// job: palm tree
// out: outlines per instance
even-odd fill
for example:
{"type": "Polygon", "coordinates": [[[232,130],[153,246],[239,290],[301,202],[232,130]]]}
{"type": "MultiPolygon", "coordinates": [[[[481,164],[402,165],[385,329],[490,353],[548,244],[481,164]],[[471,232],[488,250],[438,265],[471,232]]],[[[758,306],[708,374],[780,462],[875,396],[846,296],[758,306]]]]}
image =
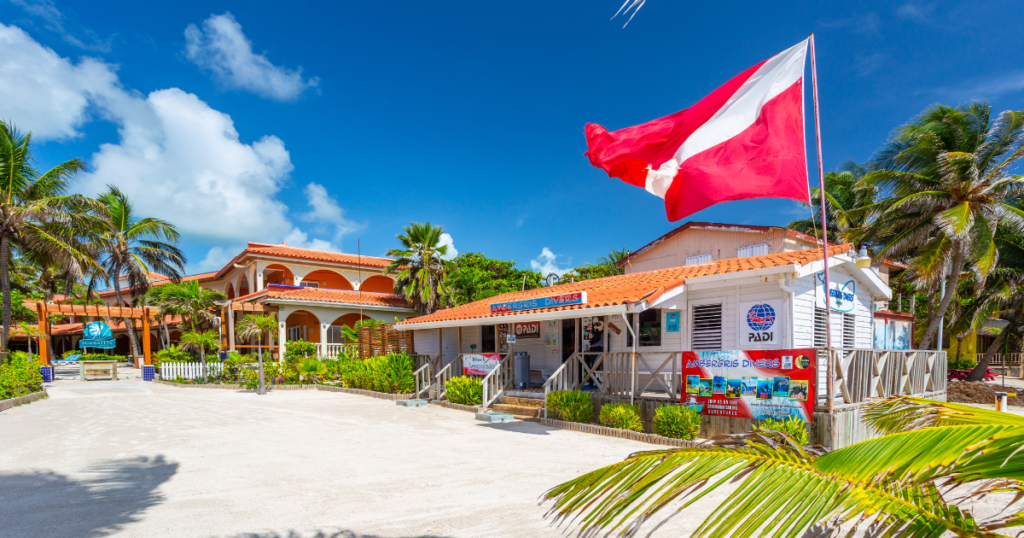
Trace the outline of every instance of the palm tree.
{"type": "Polygon", "coordinates": [[[327,365],[314,358],[312,359],[308,359],[299,365],[298,371],[302,377],[308,380],[313,384],[317,383],[318,378],[326,374],[328,370],[327,365]]]}
{"type": "Polygon", "coordinates": [[[1003,225],[1015,231],[1024,230],[1024,212],[1012,204],[1019,199],[1024,180],[1009,171],[1024,154],[1024,111],[1004,111],[993,121],[990,106],[982,102],[954,108],[937,104],[897,131],[896,136],[879,153],[872,171],[865,175],[857,187],[879,189],[887,197],[875,207],[877,218],[868,225],[868,235],[882,244],[875,256],[910,256],[912,270],[920,280],[936,283],[943,291],[941,300],[930,311],[920,346],[929,349],[952,300],[962,272],[972,270],[982,283],[998,262],[999,254],[995,239],[996,229],[1003,225]]]}
{"type": "Polygon", "coordinates": [[[32,342],[36,339],[47,335],[41,331],[35,326],[27,324],[23,324],[18,326],[14,326],[13,328],[15,332],[23,334],[28,338],[28,358],[30,363],[33,362],[32,351],[32,342]]]}
{"type": "MultiPolygon", "coordinates": [[[[107,191],[98,197],[106,219],[100,242],[103,259],[102,263],[108,279],[113,285],[118,306],[128,306],[121,293],[121,278],[125,276],[133,293],[145,293],[149,287],[149,272],[157,272],[167,275],[176,280],[180,278],[186,259],[184,254],[176,245],[180,235],[173,225],[163,220],[152,218],[141,218],[135,214],[133,206],[127,197],[116,186],[110,185],[107,191]]],[[[139,347],[133,322],[126,318],[124,322],[129,336],[133,355],[139,355],[139,347]]]]}
{"type": "MultiPolygon", "coordinates": [[[[827,213],[828,237],[830,242],[839,244],[859,242],[864,228],[868,222],[877,197],[877,189],[871,187],[861,188],[857,185],[867,173],[867,168],[848,160],[838,170],[826,173],[824,182],[827,213]]],[[[811,208],[811,214],[808,218],[791,222],[789,228],[820,238],[822,234],[820,229],[821,217],[820,188],[812,188],[811,193],[812,204],[804,206],[811,208]]]]}
{"type": "Polygon", "coordinates": [[[221,348],[221,342],[218,333],[211,330],[203,332],[187,332],[182,334],[180,340],[181,348],[189,350],[199,349],[203,373],[207,373],[205,357],[205,350],[210,349],[218,352],[221,348]]]}
{"type": "MultiPolygon", "coordinates": [[[[898,396],[871,406],[864,421],[886,435],[830,452],[817,447],[801,447],[781,433],[763,430],[715,438],[697,447],[637,452],[622,462],[598,469],[549,490],[544,497],[554,503],[547,516],[580,528],[582,536],[595,536],[601,531],[635,537],[646,522],[663,510],[672,515],[721,487],[736,487],[705,519],[693,536],[831,536],[840,532],[840,525],[872,520],[869,536],[937,537],[946,532],[959,536],[1004,536],[993,531],[1021,524],[1015,510],[1007,510],[990,521],[977,521],[968,510],[957,507],[953,502],[970,502],[997,491],[1020,492],[1024,475],[1018,450],[1024,439],[1024,417],[955,404],[898,396]],[[959,485],[956,496],[948,495],[959,485]]],[[[1016,503],[1016,498],[1002,501],[1008,508],[1016,503]]],[[[988,503],[993,506],[1001,500],[989,497],[988,503]]]]}
{"type": "Polygon", "coordinates": [[[250,315],[245,316],[239,323],[237,327],[237,332],[239,336],[246,339],[255,337],[257,341],[259,377],[259,387],[257,393],[261,395],[266,395],[266,387],[264,381],[264,373],[262,357],[262,345],[263,337],[278,329],[278,322],[272,316],[266,315],[250,315]]]}
{"type": "Polygon", "coordinates": [[[441,237],[445,228],[427,223],[421,224],[415,222],[404,228],[405,234],[396,236],[402,245],[403,249],[389,249],[386,254],[398,258],[388,266],[387,272],[391,272],[399,268],[404,268],[396,278],[395,291],[404,295],[414,309],[422,315],[434,312],[440,305],[445,291],[443,282],[447,264],[443,258],[447,253],[447,246],[441,244],[441,237]]]}
{"type": "Polygon", "coordinates": [[[373,326],[386,324],[386,322],[370,319],[364,319],[356,321],[352,327],[343,325],[341,329],[341,336],[346,339],[347,342],[358,342],[359,338],[358,333],[358,328],[365,326],[373,326]]]}
{"type": "Polygon", "coordinates": [[[11,260],[13,251],[44,253],[75,276],[81,275],[83,267],[95,266],[94,260],[76,248],[75,238],[96,228],[97,220],[89,210],[95,208],[95,203],[84,196],[67,194],[71,182],[77,173],[85,169],[85,161],[76,158],[62,163],[45,172],[41,172],[35,168],[32,154],[31,133],[23,134],[10,122],[0,120],[0,287],[3,295],[2,318],[3,332],[0,336],[0,349],[6,349],[11,321],[11,260]]]}
{"type": "Polygon", "coordinates": [[[599,257],[596,261],[598,265],[608,265],[615,266],[629,255],[629,250],[624,247],[621,249],[610,248],[608,256],[599,257]]]}
{"type": "Polygon", "coordinates": [[[175,284],[171,283],[160,286],[165,289],[162,293],[166,304],[174,311],[182,316],[183,320],[192,331],[196,331],[202,322],[214,323],[219,319],[218,315],[212,310],[216,302],[228,298],[223,292],[203,288],[195,279],[175,284]]]}

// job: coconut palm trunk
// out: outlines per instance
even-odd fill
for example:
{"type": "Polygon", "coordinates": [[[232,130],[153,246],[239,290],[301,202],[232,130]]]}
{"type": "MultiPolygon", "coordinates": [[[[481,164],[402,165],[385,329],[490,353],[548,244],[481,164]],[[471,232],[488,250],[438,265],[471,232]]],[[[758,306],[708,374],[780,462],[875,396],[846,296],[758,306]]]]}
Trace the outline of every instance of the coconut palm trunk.
{"type": "MultiPolygon", "coordinates": [[[[991,357],[998,351],[1011,327],[1018,326],[1024,321],[1024,310],[1020,300],[1014,304],[1015,313],[1009,325],[999,333],[980,358],[977,365],[971,371],[965,380],[970,382],[977,381],[983,381],[991,361],[991,357]]],[[[1004,376],[1008,372],[1003,372],[1004,376]]]]}
{"type": "Polygon", "coordinates": [[[11,290],[11,286],[9,270],[10,260],[10,236],[5,232],[0,234],[0,287],[2,287],[3,300],[2,309],[2,318],[3,332],[0,338],[0,350],[7,350],[8,346],[12,315],[11,290]]]}
{"type": "Polygon", "coordinates": [[[264,376],[264,370],[262,356],[262,351],[261,342],[262,338],[257,338],[258,364],[258,368],[259,384],[257,394],[262,395],[266,395],[266,388],[264,376]]]}

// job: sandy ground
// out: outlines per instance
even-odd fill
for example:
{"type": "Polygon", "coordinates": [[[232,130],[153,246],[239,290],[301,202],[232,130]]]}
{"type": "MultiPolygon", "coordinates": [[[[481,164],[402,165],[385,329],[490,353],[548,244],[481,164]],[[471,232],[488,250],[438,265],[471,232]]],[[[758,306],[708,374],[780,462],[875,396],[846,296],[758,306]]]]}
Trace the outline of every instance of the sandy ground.
{"type": "Polygon", "coordinates": [[[248,392],[179,388],[142,383],[131,368],[122,368],[120,381],[73,382],[74,372],[64,367],[57,381],[47,387],[51,398],[0,413],[0,537],[177,536],[390,536],[558,536],[559,531],[548,526],[536,501],[546,489],[600,466],[619,461],[634,451],[656,448],[646,444],[548,428],[527,422],[490,425],[474,420],[473,414],[431,406],[414,409],[367,397],[316,391],[278,391],[263,397],[248,392]]]}
{"type": "MultiPolygon", "coordinates": [[[[77,382],[77,368],[64,367],[49,388],[50,398],[0,413],[0,537],[174,536],[179,537],[428,537],[563,536],[560,530],[549,527],[536,500],[548,488],[600,466],[620,461],[634,451],[661,448],[636,442],[548,428],[529,422],[490,425],[474,420],[473,414],[431,406],[414,409],[367,397],[316,391],[278,391],[261,398],[250,392],[170,387],[141,382],[136,369],[121,368],[119,381],[77,382]]],[[[718,490],[661,529],[657,536],[687,536],[727,494],[718,490]]],[[[968,507],[990,517],[991,499],[968,507]]]]}

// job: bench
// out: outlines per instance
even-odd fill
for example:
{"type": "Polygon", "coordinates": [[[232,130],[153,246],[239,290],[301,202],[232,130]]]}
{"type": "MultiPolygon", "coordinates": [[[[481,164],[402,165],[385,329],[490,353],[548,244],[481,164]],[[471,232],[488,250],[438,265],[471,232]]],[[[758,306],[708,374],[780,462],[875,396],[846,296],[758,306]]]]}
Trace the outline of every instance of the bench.
{"type": "Polygon", "coordinates": [[[117,361],[80,361],[80,379],[85,382],[89,377],[98,378],[107,378],[111,380],[117,380],[117,361]]]}

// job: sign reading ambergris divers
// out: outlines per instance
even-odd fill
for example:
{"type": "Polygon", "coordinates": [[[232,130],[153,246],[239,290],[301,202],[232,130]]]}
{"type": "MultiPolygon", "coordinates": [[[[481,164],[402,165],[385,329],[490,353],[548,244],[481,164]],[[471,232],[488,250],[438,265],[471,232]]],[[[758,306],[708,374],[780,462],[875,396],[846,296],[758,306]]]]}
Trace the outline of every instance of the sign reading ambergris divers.
{"type": "Polygon", "coordinates": [[[683,373],[685,377],[685,389],[681,398],[682,403],[697,409],[704,415],[756,419],[797,417],[808,423],[812,421],[815,402],[816,364],[814,349],[705,351],[683,353],[683,373]]]}
{"type": "Polygon", "coordinates": [[[498,354],[462,354],[463,375],[481,376],[485,376],[491,372],[500,362],[500,358],[498,354]]]}
{"type": "Polygon", "coordinates": [[[110,327],[104,323],[98,322],[92,322],[86,325],[83,331],[84,338],[79,341],[79,348],[85,348],[110,349],[115,349],[115,344],[110,327]]]}
{"type": "Polygon", "coordinates": [[[582,292],[575,292],[518,301],[495,303],[490,304],[490,310],[491,314],[549,308],[554,307],[587,303],[587,295],[585,291],[582,292]]]}

